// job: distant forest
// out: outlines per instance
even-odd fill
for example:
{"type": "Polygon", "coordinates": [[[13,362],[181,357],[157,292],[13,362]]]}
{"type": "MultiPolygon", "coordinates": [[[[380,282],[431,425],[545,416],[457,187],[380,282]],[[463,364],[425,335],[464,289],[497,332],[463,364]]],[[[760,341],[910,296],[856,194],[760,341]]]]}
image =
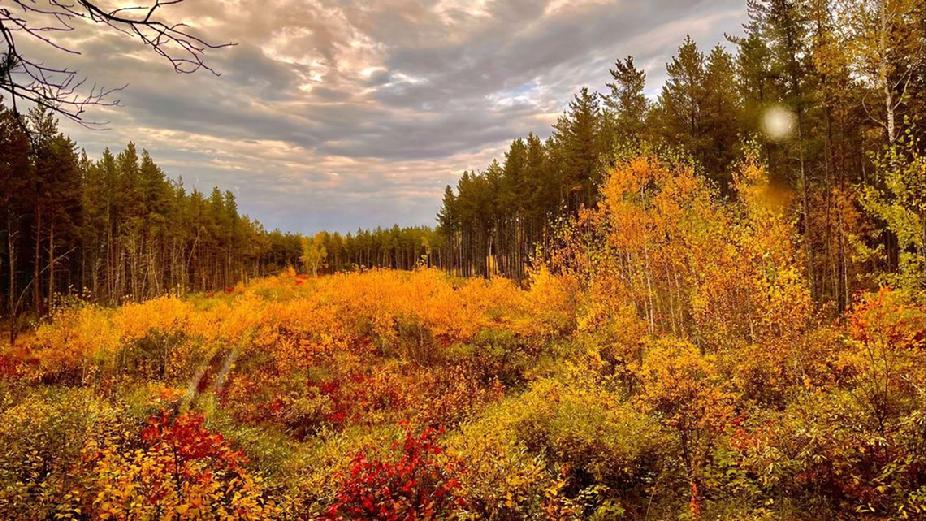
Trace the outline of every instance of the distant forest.
{"type": "Polygon", "coordinates": [[[922,132],[926,110],[926,5],[920,0],[892,0],[888,2],[748,0],[749,21],[742,36],[728,36],[729,45],[704,50],[687,37],[666,67],[668,78],[655,102],[645,97],[646,76],[630,56],[616,61],[603,92],[582,88],[544,140],[533,134],[512,141],[506,155],[480,171],[464,171],[456,187],[447,186],[436,227],[380,228],[348,234],[322,232],[312,236],[266,230],[259,222],[239,213],[233,193],[215,188],[207,195],[168,178],[149,155],[132,144],[93,160],[60,132],[52,113],[38,109],[25,118],[0,105],[0,260],[2,307],[7,317],[43,315],[56,306],[56,299],[75,296],[111,304],[173,292],[218,290],[290,265],[315,274],[378,267],[409,269],[419,265],[436,266],[461,276],[504,276],[523,281],[531,265],[551,255],[562,223],[597,204],[601,181],[622,155],[643,149],[670,150],[687,158],[720,194],[730,195],[731,172],[747,150],[758,150],[773,179],[792,206],[815,300],[844,310],[863,273],[914,273],[922,269],[926,214],[922,173],[909,166],[926,152],[922,132]],[[919,224],[898,221],[897,204],[919,216],[919,224]]]}
{"type": "Polygon", "coordinates": [[[292,266],[319,271],[342,271],[367,266],[414,267],[437,233],[428,227],[365,231],[345,235],[324,233],[311,237],[265,229],[259,222],[240,213],[233,193],[214,188],[209,194],[185,188],[181,180],[169,179],[151,156],[131,143],[117,154],[107,150],[95,161],[60,131],[51,111],[35,109],[24,119],[0,103],[0,213],[2,220],[0,255],[0,291],[2,315],[11,319],[10,335],[16,336],[17,323],[26,317],[43,316],[52,310],[62,299],[79,298],[112,305],[172,293],[218,290],[292,266]]]}

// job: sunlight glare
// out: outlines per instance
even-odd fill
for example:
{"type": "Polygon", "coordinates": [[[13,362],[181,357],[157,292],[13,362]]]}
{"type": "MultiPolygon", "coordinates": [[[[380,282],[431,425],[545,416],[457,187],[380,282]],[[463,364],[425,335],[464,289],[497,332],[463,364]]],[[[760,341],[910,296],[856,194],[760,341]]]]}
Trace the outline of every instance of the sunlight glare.
{"type": "Polygon", "coordinates": [[[766,109],[761,120],[761,130],[771,141],[783,141],[791,137],[796,127],[796,116],[790,108],[780,105],[775,105],[766,109]]]}

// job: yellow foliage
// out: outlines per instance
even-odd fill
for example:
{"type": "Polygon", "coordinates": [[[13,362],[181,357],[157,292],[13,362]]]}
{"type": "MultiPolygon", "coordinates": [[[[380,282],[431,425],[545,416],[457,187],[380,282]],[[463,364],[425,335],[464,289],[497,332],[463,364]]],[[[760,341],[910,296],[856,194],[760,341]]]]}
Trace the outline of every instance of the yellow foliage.
{"type": "Polygon", "coordinates": [[[603,201],[586,222],[602,240],[588,240],[584,231],[573,237],[568,247],[582,251],[571,257],[585,259],[580,267],[588,286],[579,321],[585,327],[607,324],[611,317],[620,317],[631,304],[651,334],[669,334],[691,340],[712,351],[741,348],[747,344],[802,331],[812,314],[811,300],[792,241],[793,230],[769,190],[765,172],[752,157],[740,164],[735,184],[740,198],[734,203],[722,202],[690,166],[665,161],[653,156],[641,156],[618,165],[609,176],[602,190],[603,201]]]}
{"type": "Polygon", "coordinates": [[[429,361],[442,356],[442,348],[456,343],[472,341],[481,331],[492,329],[515,330],[526,336],[546,337],[565,334],[573,328],[576,284],[542,270],[535,275],[532,290],[524,291],[507,279],[452,279],[438,270],[424,269],[407,273],[384,270],[335,275],[309,279],[289,273],[254,281],[225,296],[191,300],[167,296],[110,310],[89,306],[61,309],[49,324],[42,325],[26,342],[28,354],[39,362],[32,377],[63,378],[86,382],[143,366],[166,378],[191,377],[195,364],[203,364],[224,351],[271,354],[282,369],[309,368],[314,361],[341,351],[375,352],[429,361]]]}
{"type": "Polygon", "coordinates": [[[174,296],[164,296],[140,303],[135,303],[119,306],[113,316],[113,326],[120,334],[120,341],[129,342],[144,338],[154,331],[171,334],[188,331],[193,311],[190,303],[174,296]]]}
{"type": "Polygon", "coordinates": [[[538,331],[543,334],[556,336],[571,332],[576,328],[577,313],[578,283],[575,278],[569,275],[554,276],[547,267],[543,266],[530,273],[530,289],[527,295],[527,304],[529,315],[524,326],[530,331],[538,331]]]}
{"type": "Polygon", "coordinates": [[[113,326],[110,312],[94,306],[81,306],[58,311],[53,318],[53,322],[40,326],[26,342],[30,354],[38,360],[40,374],[35,376],[53,375],[59,378],[81,382],[89,380],[99,368],[95,363],[110,359],[119,347],[119,333],[113,326]]]}

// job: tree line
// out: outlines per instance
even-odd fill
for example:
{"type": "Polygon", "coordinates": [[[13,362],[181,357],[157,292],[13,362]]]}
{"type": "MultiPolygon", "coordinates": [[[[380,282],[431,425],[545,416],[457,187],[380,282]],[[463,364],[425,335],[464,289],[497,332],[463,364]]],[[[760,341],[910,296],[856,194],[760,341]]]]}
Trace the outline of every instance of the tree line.
{"type": "Polygon", "coordinates": [[[379,228],[344,234],[323,232],[308,236],[276,230],[268,231],[257,221],[239,212],[234,193],[214,188],[209,194],[185,188],[182,179],[170,179],[145,149],[140,151],[133,142],[117,153],[107,149],[94,161],[60,130],[52,111],[39,108],[23,118],[0,103],[0,215],[2,219],[0,254],[2,314],[10,324],[10,334],[15,336],[18,325],[25,317],[41,317],[51,311],[62,298],[78,298],[107,305],[143,300],[168,293],[217,290],[291,266],[314,274],[373,268],[411,269],[417,266],[441,265],[441,235],[428,226],[379,228]]]}
{"type": "Polygon", "coordinates": [[[923,174],[917,167],[925,149],[920,135],[926,120],[926,5],[916,0],[747,0],[748,21],[741,36],[727,35],[728,43],[704,50],[688,36],[666,67],[667,80],[656,100],[647,99],[645,74],[629,56],[616,62],[603,92],[581,88],[545,140],[533,134],[514,140],[503,158],[481,171],[465,171],[454,189],[448,185],[438,217],[439,229],[445,237],[442,264],[449,272],[467,275],[523,277],[532,257],[548,257],[558,222],[597,205],[601,180],[624,150],[643,147],[669,147],[685,153],[717,190],[731,197],[731,172],[744,151],[756,142],[777,188],[792,203],[813,294],[817,302],[832,302],[841,312],[864,273],[922,273],[926,215],[923,174]]]}
{"type": "Polygon", "coordinates": [[[313,235],[304,236],[300,238],[301,249],[300,261],[307,273],[330,273],[378,268],[409,270],[419,267],[443,266],[442,254],[444,237],[434,228],[427,226],[416,226],[402,227],[395,225],[390,228],[360,229],[352,233],[343,234],[336,232],[321,231],[313,235]]]}
{"type": "Polygon", "coordinates": [[[181,180],[170,180],[147,152],[130,143],[118,154],[106,149],[98,160],[92,160],[61,132],[50,110],[36,109],[25,119],[0,105],[0,209],[3,221],[0,266],[4,274],[0,287],[4,314],[11,324],[10,331],[14,337],[20,316],[41,316],[52,310],[61,298],[78,297],[105,304],[136,301],[171,292],[215,290],[298,262],[299,242],[297,235],[266,231],[259,222],[239,213],[234,194],[214,188],[209,194],[186,189],[181,180]]]}

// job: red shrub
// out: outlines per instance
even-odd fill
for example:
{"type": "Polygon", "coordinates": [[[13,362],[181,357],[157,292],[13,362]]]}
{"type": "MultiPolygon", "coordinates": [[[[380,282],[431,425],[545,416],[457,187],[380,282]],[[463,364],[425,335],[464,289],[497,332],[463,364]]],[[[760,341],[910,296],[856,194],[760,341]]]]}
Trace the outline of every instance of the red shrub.
{"type": "Polygon", "coordinates": [[[400,376],[386,371],[369,375],[353,374],[325,382],[308,384],[317,388],[320,393],[331,400],[332,408],[331,412],[325,416],[325,420],[335,427],[341,427],[348,423],[361,424],[369,421],[372,412],[397,411],[406,405],[402,390],[406,387],[400,376]]]}
{"type": "Polygon", "coordinates": [[[277,512],[272,502],[268,501],[259,479],[251,476],[245,467],[246,459],[242,453],[233,449],[224,437],[205,428],[202,413],[187,413],[176,416],[169,411],[150,417],[140,434],[144,447],[139,449],[106,442],[95,455],[93,488],[96,492],[86,496],[93,501],[87,508],[93,519],[274,519],[277,512]]]}
{"type": "Polygon", "coordinates": [[[868,344],[877,342],[896,349],[910,349],[922,346],[926,340],[926,330],[922,319],[924,311],[923,307],[916,304],[907,294],[882,287],[878,292],[866,294],[853,308],[848,315],[850,335],[855,339],[868,344]]]}
{"type": "Polygon", "coordinates": [[[324,519],[329,521],[352,520],[372,520],[395,521],[430,520],[451,509],[461,500],[454,498],[454,491],[460,486],[453,476],[453,465],[438,463],[436,456],[443,452],[435,440],[444,430],[428,428],[416,436],[409,430],[401,447],[401,455],[394,461],[370,461],[363,452],[355,457],[350,470],[342,482],[335,503],[330,506],[324,519]]]}
{"type": "Polygon", "coordinates": [[[20,365],[20,361],[11,356],[0,354],[0,378],[13,379],[19,376],[20,371],[19,367],[20,365]]]}
{"type": "Polygon", "coordinates": [[[178,465],[186,461],[209,459],[213,468],[237,470],[247,461],[241,452],[231,449],[222,435],[208,430],[204,427],[204,416],[198,413],[186,413],[175,417],[166,411],[150,418],[141,433],[142,440],[155,450],[164,450],[176,456],[178,465]]]}

